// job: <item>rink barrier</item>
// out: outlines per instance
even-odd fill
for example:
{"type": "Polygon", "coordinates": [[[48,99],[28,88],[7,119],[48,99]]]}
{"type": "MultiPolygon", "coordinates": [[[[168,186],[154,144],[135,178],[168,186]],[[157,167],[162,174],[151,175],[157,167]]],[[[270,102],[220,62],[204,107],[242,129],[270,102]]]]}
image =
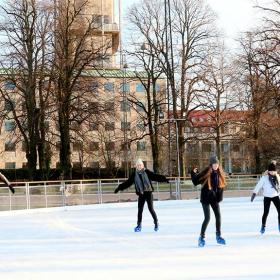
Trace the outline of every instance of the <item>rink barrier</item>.
{"type": "MultiPolygon", "coordinates": [[[[0,187],[0,210],[11,210],[56,207],[64,207],[72,205],[80,205],[125,202],[136,201],[135,189],[132,187],[122,192],[118,192],[118,194],[114,194],[114,189],[121,183],[125,181],[125,178],[117,179],[100,179],[82,180],[60,181],[43,181],[21,182],[12,182],[15,189],[15,194],[12,194],[7,187],[0,187]]],[[[200,194],[200,186],[195,187],[192,183],[190,177],[169,177],[170,183],[153,183],[155,190],[153,194],[155,200],[170,200],[193,199],[198,199],[200,194]]],[[[225,190],[225,196],[246,196],[250,194],[261,175],[232,175],[227,178],[227,186],[225,190]]]]}

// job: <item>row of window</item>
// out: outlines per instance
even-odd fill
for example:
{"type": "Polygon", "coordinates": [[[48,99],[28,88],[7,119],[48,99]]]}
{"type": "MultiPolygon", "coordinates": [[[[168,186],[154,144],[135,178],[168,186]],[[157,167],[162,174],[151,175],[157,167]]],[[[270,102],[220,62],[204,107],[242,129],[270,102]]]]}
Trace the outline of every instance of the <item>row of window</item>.
{"type": "MultiPolygon", "coordinates": [[[[16,150],[16,143],[11,141],[7,141],[6,143],[5,141],[5,151],[8,152],[15,152],[16,150]]],[[[100,146],[99,142],[95,142],[93,141],[89,143],[89,147],[88,147],[90,151],[98,151],[100,147],[100,146]]],[[[115,142],[111,141],[109,142],[105,142],[105,149],[108,151],[114,151],[115,149],[115,142]]],[[[145,151],[146,149],[146,142],[144,141],[138,141],[137,144],[137,151],[145,151]]],[[[73,151],[80,151],[84,145],[80,142],[76,142],[74,143],[73,144],[73,151]]],[[[131,144],[127,143],[126,144],[122,144],[121,149],[124,150],[130,150],[130,145],[131,144]]],[[[22,142],[22,146],[21,149],[23,152],[26,151],[26,146],[24,142],[22,142]]],[[[56,145],[56,149],[59,150],[60,146],[60,145],[59,141],[56,145]]]]}
{"type": "MultiPolygon", "coordinates": [[[[103,104],[102,104],[99,102],[89,102],[88,107],[89,112],[93,114],[98,114],[101,112],[99,111],[110,112],[114,112],[116,108],[115,106],[115,102],[109,101],[111,102],[106,102],[103,104]]],[[[123,101],[125,100],[121,101],[120,102],[120,111],[125,112],[129,112],[131,109],[131,107],[128,101],[123,101]]],[[[139,112],[143,112],[144,111],[146,106],[145,105],[143,102],[138,101],[135,105],[135,109],[139,112]]],[[[7,101],[6,99],[4,109],[8,112],[10,112],[15,104],[15,102],[7,101]]],[[[23,110],[24,112],[24,107],[23,110]]]]}
{"type": "MultiPolygon", "coordinates": [[[[6,132],[10,132],[14,131],[16,126],[15,121],[5,121],[4,124],[4,128],[6,132]]],[[[115,122],[105,122],[105,126],[104,126],[106,131],[114,131],[115,129],[115,122]]],[[[124,131],[130,131],[131,129],[131,123],[129,122],[121,122],[121,130],[124,131]]],[[[89,131],[98,131],[99,127],[99,124],[97,123],[90,123],[89,127],[89,131]]],[[[145,128],[145,126],[143,122],[139,122],[136,124],[136,128],[140,130],[144,130],[145,128]]],[[[48,129],[49,125],[47,122],[44,129],[48,129]]],[[[74,124],[72,127],[74,129],[79,129],[77,126],[76,128],[74,124]]]]}

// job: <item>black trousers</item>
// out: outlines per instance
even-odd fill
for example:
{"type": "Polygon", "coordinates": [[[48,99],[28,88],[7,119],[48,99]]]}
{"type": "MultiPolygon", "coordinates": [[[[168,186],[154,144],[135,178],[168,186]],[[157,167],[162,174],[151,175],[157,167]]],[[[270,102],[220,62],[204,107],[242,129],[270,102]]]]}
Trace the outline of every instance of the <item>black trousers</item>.
{"type": "Polygon", "coordinates": [[[208,204],[206,204],[202,203],[202,206],[204,214],[204,220],[202,224],[201,231],[201,237],[203,237],[204,239],[205,235],[206,229],[209,223],[210,219],[210,205],[215,215],[216,221],[216,233],[219,237],[221,234],[221,220],[220,207],[218,202],[212,202],[208,204]]]}
{"type": "Polygon", "coordinates": [[[262,225],[266,226],[266,221],[269,213],[271,201],[273,202],[277,210],[278,214],[278,223],[280,226],[280,201],[279,196],[277,196],[272,198],[268,197],[264,197],[263,203],[264,205],[264,210],[262,218],[262,225]]]}
{"type": "Polygon", "coordinates": [[[145,203],[146,202],[147,202],[148,208],[153,218],[154,222],[154,224],[157,224],[158,222],[157,216],[154,209],[153,204],[153,196],[152,192],[144,192],[144,194],[140,194],[138,198],[138,216],[137,225],[140,225],[142,222],[142,215],[145,203]]]}

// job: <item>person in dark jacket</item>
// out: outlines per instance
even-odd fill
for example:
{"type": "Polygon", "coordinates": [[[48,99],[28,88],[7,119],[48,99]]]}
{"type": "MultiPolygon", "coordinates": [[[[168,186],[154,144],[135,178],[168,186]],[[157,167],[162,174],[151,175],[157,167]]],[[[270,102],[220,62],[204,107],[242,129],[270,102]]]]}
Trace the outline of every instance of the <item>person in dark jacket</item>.
{"type": "Polygon", "coordinates": [[[142,160],[138,159],[136,163],[136,169],[132,173],[128,179],[117,187],[114,192],[117,193],[128,188],[133,184],[135,185],[135,190],[138,197],[138,212],[137,225],[134,230],[136,232],[140,232],[142,228],[142,215],[144,207],[145,202],[147,202],[148,208],[153,218],[154,222],[154,230],[158,232],[159,226],[157,216],[154,209],[153,204],[153,195],[152,193],[154,190],[152,183],[152,181],[163,182],[169,182],[165,176],[153,173],[153,172],[145,168],[142,160]]]}
{"type": "Polygon", "coordinates": [[[4,175],[4,173],[3,175],[0,171],[0,180],[7,185],[11,192],[14,193],[15,193],[15,191],[13,187],[9,181],[4,175]]]}
{"type": "Polygon", "coordinates": [[[225,239],[221,237],[221,216],[219,203],[223,200],[223,190],[226,184],[225,179],[225,175],[219,163],[217,156],[212,156],[209,161],[209,166],[199,173],[196,167],[191,173],[192,182],[195,186],[201,184],[202,186],[201,191],[200,202],[201,202],[204,214],[204,220],[202,224],[200,236],[197,244],[202,248],[205,244],[205,232],[210,220],[210,205],[214,212],[216,220],[216,239],[219,244],[225,244],[225,239]]]}

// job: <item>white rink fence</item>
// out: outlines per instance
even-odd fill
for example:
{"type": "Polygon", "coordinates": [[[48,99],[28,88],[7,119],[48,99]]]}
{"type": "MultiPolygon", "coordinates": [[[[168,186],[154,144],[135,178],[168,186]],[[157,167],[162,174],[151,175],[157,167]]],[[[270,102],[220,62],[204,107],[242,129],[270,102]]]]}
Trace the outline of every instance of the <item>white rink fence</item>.
{"type": "MultiPolygon", "coordinates": [[[[23,182],[12,182],[15,189],[15,194],[11,193],[8,188],[3,185],[0,186],[0,210],[11,210],[58,207],[77,205],[99,204],[106,203],[129,202],[137,200],[134,185],[124,191],[114,194],[114,189],[126,179],[122,179],[102,179],[82,180],[60,181],[45,181],[23,182]]],[[[200,194],[200,186],[195,187],[192,183],[190,177],[182,178],[174,178],[169,178],[170,183],[153,183],[154,189],[154,200],[161,200],[198,199],[200,194]]],[[[227,178],[227,185],[224,195],[226,197],[249,196],[252,191],[260,176],[261,175],[233,175],[227,178]]]]}

